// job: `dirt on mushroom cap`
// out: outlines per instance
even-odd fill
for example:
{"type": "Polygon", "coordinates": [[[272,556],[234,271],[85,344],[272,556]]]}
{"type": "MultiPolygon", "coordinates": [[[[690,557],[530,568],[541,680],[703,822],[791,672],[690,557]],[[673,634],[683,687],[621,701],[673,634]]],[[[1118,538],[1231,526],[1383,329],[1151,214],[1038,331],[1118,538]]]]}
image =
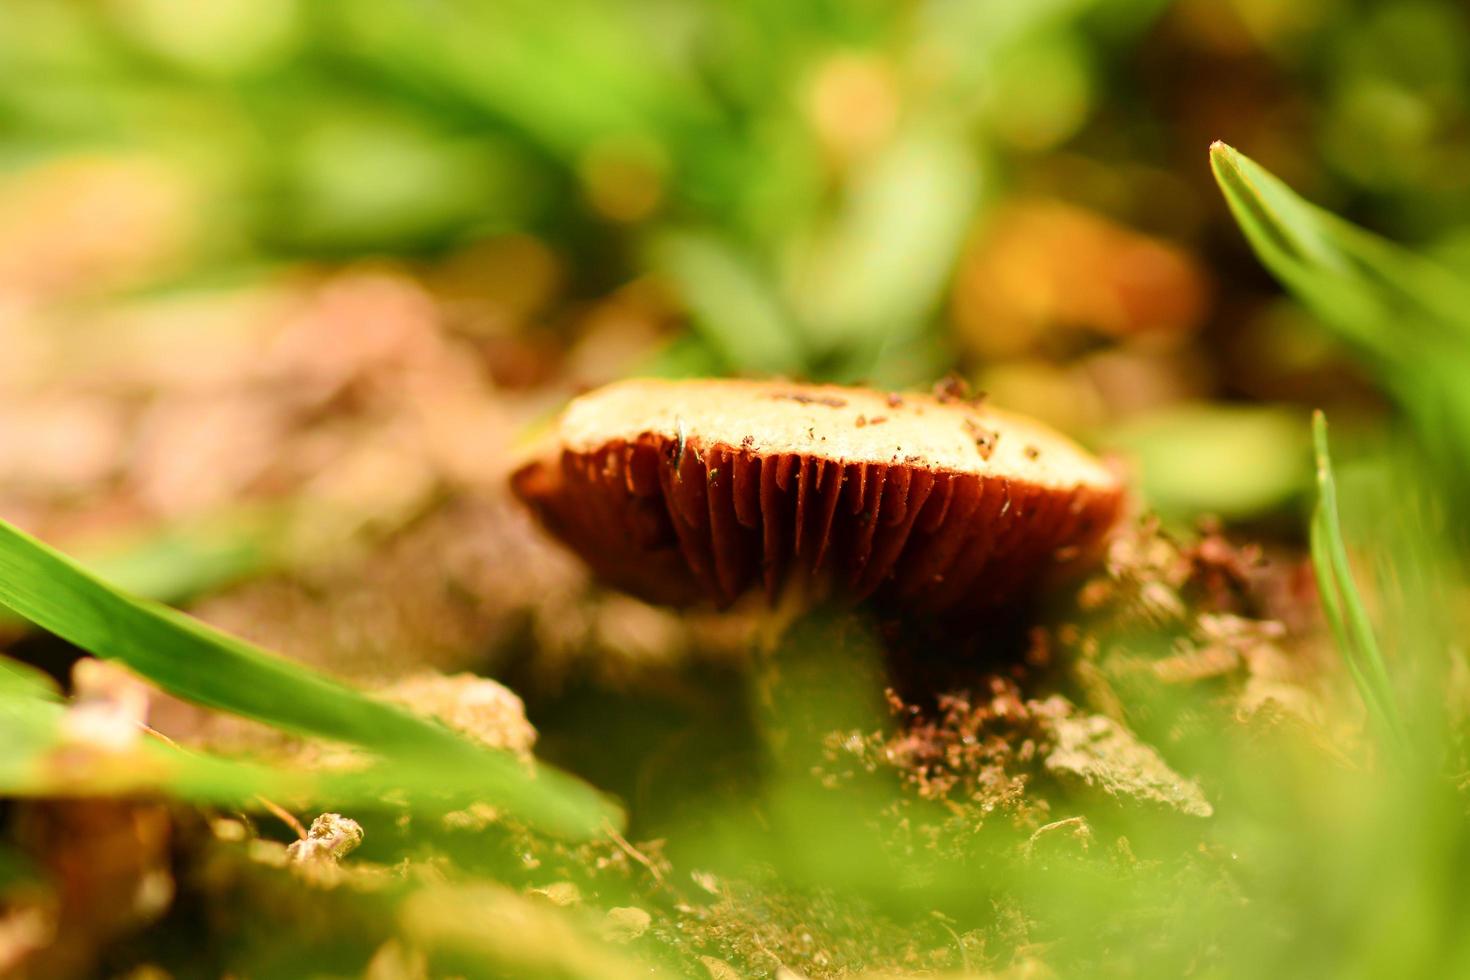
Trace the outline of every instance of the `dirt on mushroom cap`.
{"type": "Polygon", "coordinates": [[[759,580],[771,597],[794,577],[860,598],[880,591],[917,611],[941,613],[1002,603],[1054,568],[1086,555],[1120,512],[1122,487],[1113,473],[1070,441],[1034,421],[993,409],[909,394],[900,400],[866,389],[739,381],[630,381],[609,386],[572,402],[538,455],[515,472],[512,485],[546,525],[610,583],[652,601],[683,604],[706,598],[727,605],[759,580]]]}
{"type": "Polygon", "coordinates": [[[737,380],[677,381],[638,379],[611,384],[572,401],[559,421],[557,437],[564,448],[586,454],[616,440],[631,441],[648,434],[677,439],[681,430],[708,445],[741,446],[749,436],[752,450],[766,455],[809,454],[847,463],[887,463],[901,461],[927,469],[1003,476],[1058,490],[1080,485],[1115,489],[1117,476],[1070,440],[1032,419],[985,405],[906,392],[896,403],[888,393],[851,387],[737,380]],[[991,450],[983,444],[995,436],[991,450]]]}

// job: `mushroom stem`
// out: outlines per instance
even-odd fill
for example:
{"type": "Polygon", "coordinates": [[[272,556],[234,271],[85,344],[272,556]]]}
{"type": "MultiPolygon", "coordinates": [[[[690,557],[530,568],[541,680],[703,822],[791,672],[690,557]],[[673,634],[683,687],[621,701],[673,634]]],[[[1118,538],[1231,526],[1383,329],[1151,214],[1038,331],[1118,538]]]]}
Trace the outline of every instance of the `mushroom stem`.
{"type": "Polygon", "coordinates": [[[757,724],[772,766],[789,772],[806,771],[819,760],[827,738],[835,732],[869,731],[884,716],[885,660],[876,622],[868,612],[838,603],[799,604],[793,599],[777,605],[787,613],[779,621],[774,613],[762,625],[755,642],[749,679],[757,724]]]}
{"type": "Polygon", "coordinates": [[[757,659],[769,659],[781,648],[792,629],[816,607],[821,604],[818,598],[822,590],[815,589],[807,578],[793,576],[781,588],[774,602],[757,614],[754,640],[757,659]]]}

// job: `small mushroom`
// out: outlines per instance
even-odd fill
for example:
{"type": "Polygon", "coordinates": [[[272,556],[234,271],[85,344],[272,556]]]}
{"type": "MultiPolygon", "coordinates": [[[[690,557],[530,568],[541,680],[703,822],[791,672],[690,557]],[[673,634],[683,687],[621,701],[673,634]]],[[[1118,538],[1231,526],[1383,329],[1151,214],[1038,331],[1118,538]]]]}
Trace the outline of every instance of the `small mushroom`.
{"type": "Polygon", "coordinates": [[[607,582],[650,601],[681,605],[707,599],[723,607],[759,582],[773,600],[786,586],[835,588],[857,599],[877,592],[913,611],[940,614],[995,606],[1035,583],[1051,569],[1088,555],[1121,511],[1124,487],[1111,471],[1067,439],[1032,420],[984,406],[920,395],[895,396],[859,388],[729,380],[631,380],[610,385],[573,400],[540,446],[512,475],[513,488],[552,533],[570,546],[607,582]]]}

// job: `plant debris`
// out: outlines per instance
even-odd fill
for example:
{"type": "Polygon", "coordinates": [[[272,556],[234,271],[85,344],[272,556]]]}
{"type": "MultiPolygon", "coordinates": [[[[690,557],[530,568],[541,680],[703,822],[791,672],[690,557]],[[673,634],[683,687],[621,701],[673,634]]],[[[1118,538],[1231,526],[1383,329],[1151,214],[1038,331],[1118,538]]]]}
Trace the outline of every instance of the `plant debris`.
{"type": "Polygon", "coordinates": [[[1044,770],[1074,792],[1097,793],[1121,805],[1137,804],[1173,810],[1188,816],[1207,817],[1214,813],[1198,785],[1172,771],[1155,750],[1144,744],[1115,721],[1100,714],[1077,718],[1074,708],[1056,696],[1033,707],[1047,722],[1054,744],[1045,757],[1044,770]]]}
{"type": "Polygon", "coordinates": [[[325,813],[314,819],[306,837],[290,844],[287,848],[287,856],[292,863],[300,865],[316,863],[323,864],[336,864],[361,845],[364,834],[362,827],[355,821],[336,813],[325,813]]]}

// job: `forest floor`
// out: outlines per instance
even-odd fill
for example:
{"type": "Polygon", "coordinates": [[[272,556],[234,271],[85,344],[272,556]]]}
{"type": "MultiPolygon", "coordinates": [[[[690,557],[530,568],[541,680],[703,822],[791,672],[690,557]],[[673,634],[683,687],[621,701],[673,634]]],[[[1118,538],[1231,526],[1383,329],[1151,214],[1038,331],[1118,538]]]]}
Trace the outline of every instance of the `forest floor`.
{"type": "MultiPolygon", "coordinates": [[[[1334,752],[1322,709],[1337,679],[1314,645],[1315,597],[1302,561],[1235,545],[1210,526],[1179,541],[1145,520],[1118,533],[1100,570],[1040,610],[961,640],[918,626],[839,612],[810,616],[762,655],[737,617],[674,616],[593,591],[567,590],[564,607],[523,608],[517,634],[483,664],[511,685],[424,665],[378,684],[382,692],[490,744],[551,759],[623,799],[632,829],[576,846],[530,832],[485,805],[444,814],[434,827],[386,801],[382,812],[323,814],[308,831],[270,800],[249,815],[162,801],[80,799],[11,803],[11,841],[62,885],[32,908],[11,902],[0,940],[32,974],[193,975],[244,962],[259,976],[311,961],[380,978],[476,973],[488,958],[503,975],[634,976],[650,964],[691,977],[1034,976],[1120,968],[1118,941],[1140,922],[1173,920],[1199,891],[1238,901],[1235,860],[1209,841],[1216,804],[1208,747],[1287,726],[1310,734],[1327,758],[1334,752]],[[1093,900],[1126,904],[1066,923],[1038,888],[1086,889],[1086,882],[1107,883],[1093,900]],[[538,635],[580,618],[579,637],[548,658],[538,635]],[[67,942],[38,942],[47,927],[67,942]]],[[[150,724],[189,744],[283,755],[309,767],[339,765],[340,750],[295,740],[148,693],[150,724]]],[[[217,620],[258,619],[288,587],[258,580],[204,606],[217,620]]],[[[412,556],[444,539],[446,514],[406,527],[382,553],[412,556]]],[[[284,628],[301,644],[303,618],[333,618],[298,600],[284,628]]],[[[94,673],[87,685],[116,701],[133,681],[94,673]]],[[[364,574],[392,582],[391,561],[364,574]]]]}

